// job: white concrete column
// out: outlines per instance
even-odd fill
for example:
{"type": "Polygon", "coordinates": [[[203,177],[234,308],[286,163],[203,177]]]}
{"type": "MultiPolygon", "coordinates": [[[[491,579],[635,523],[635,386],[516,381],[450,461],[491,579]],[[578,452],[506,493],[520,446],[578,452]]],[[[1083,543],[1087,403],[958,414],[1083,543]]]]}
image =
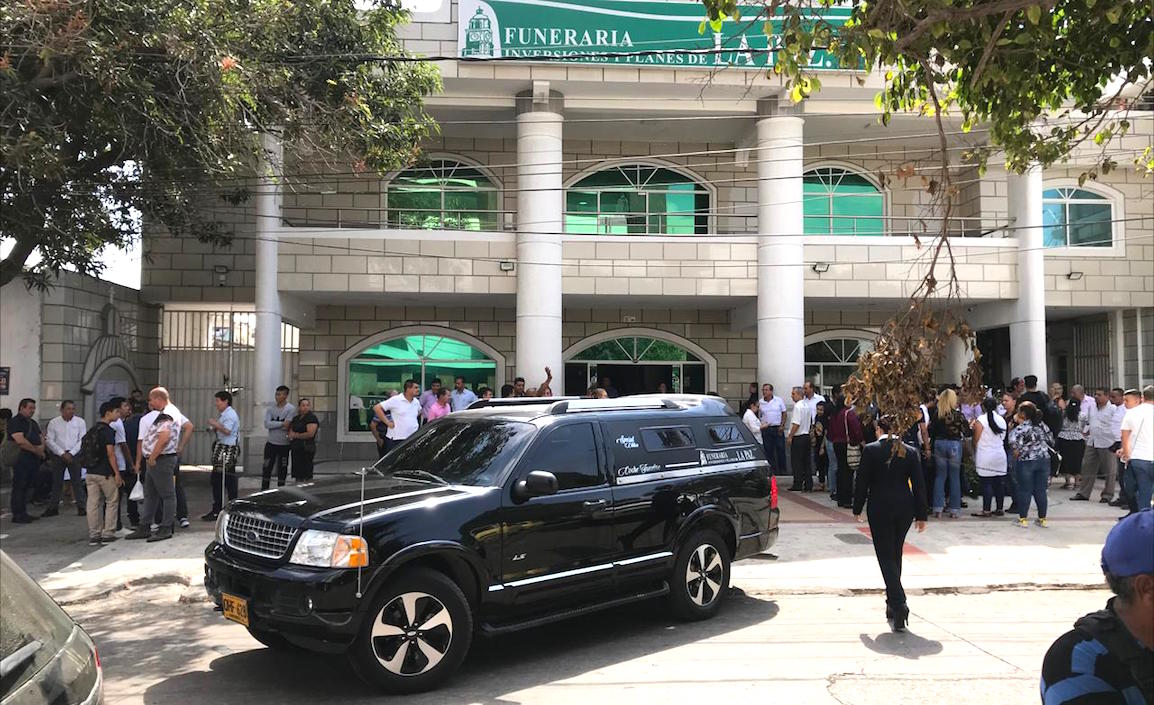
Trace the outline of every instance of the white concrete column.
{"type": "Polygon", "coordinates": [[[1124,320],[1124,309],[1119,309],[1111,312],[1110,322],[1111,336],[1111,354],[1113,365],[1113,378],[1111,382],[1111,386],[1127,387],[1127,375],[1125,349],[1124,320]]]}
{"type": "Polygon", "coordinates": [[[516,374],[530,380],[542,379],[547,365],[554,373],[553,391],[558,394],[565,393],[562,353],[562,233],[563,227],[562,149],[563,119],[561,97],[545,88],[543,97],[540,90],[518,96],[517,137],[518,209],[517,221],[516,367],[516,374]]]}
{"type": "MultiPolygon", "coordinates": [[[[274,135],[264,134],[261,139],[265,157],[254,199],[256,213],[255,246],[255,377],[252,389],[246,390],[251,406],[251,417],[242,421],[252,430],[251,437],[262,438],[268,435],[262,424],[264,410],[273,403],[275,388],[283,383],[281,340],[282,315],[278,284],[278,252],[277,231],[281,218],[281,185],[279,176],[283,173],[283,149],[280,139],[274,135]]],[[[250,443],[247,455],[251,458],[258,443],[250,443]]],[[[344,408],[338,403],[337,408],[344,408]]]]}
{"type": "Polygon", "coordinates": [[[1046,342],[1045,281],[1042,217],[1042,169],[1036,164],[1020,175],[1011,173],[1007,175],[1007,188],[1009,214],[1019,246],[1018,269],[1019,295],[1015,309],[1014,319],[1010,326],[1011,375],[1021,377],[1032,374],[1038,377],[1038,389],[1045,390],[1048,385],[1046,342]]]}
{"type": "Polygon", "coordinates": [[[803,118],[795,114],[786,114],[781,109],[788,101],[764,101],[768,115],[757,122],[758,223],[757,343],[757,382],[773,384],[778,393],[787,399],[790,387],[802,384],[804,380],[804,253],[802,237],[804,231],[803,208],[803,118]]]}
{"type": "Polygon", "coordinates": [[[960,384],[967,367],[973,359],[972,351],[968,350],[962,340],[956,337],[951,337],[947,343],[945,359],[943,361],[943,377],[940,381],[947,384],[960,384]]]}

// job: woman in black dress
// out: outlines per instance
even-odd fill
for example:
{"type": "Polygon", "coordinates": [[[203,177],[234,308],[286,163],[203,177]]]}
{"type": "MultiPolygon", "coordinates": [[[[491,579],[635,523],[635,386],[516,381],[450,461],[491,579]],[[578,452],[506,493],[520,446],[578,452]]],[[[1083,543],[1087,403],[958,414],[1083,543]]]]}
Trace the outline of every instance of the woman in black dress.
{"type": "Polygon", "coordinates": [[[303,398],[298,401],[297,415],[293,417],[289,423],[288,437],[290,441],[291,470],[294,481],[299,482],[310,481],[313,477],[313,461],[316,451],[316,436],[319,429],[319,420],[311,410],[311,401],[307,398],[303,398]]]}
{"type": "Polygon", "coordinates": [[[863,522],[862,511],[868,503],[867,516],[875,552],[886,588],[886,616],[895,632],[904,630],[909,614],[905,593],[901,583],[902,553],[907,533],[915,519],[918,533],[925,531],[927,511],[920,456],[916,449],[906,444],[904,457],[894,454],[892,444],[901,440],[892,434],[892,418],[882,416],[877,423],[883,434],[878,440],[863,447],[855,490],[853,510],[856,521],[863,522]]]}

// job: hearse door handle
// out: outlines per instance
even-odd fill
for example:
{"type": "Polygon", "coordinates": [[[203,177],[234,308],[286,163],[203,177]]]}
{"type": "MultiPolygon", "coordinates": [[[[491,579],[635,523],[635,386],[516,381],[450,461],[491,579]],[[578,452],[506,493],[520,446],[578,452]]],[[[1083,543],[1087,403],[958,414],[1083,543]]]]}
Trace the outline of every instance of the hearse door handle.
{"type": "Polygon", "coordinates": [[[608,505],[608,501],[605,499],[600,499],[596,500],[583,501],[583,505],[586,510],[595,510],[604,508],[608,505]]]}

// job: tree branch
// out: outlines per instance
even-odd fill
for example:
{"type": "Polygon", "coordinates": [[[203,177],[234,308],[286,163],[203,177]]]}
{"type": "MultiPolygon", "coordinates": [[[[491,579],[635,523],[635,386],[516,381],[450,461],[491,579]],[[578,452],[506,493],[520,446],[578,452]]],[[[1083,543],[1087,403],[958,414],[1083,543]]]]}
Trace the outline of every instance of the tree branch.
{"type": "Polygon", "coordinates": [[[916,23],[912,29],[894,45],[899,52],[904,52],[936,23],[945,21],[966,20],[974,20],[1005,13],[1013,14],[1030,6],[1037,5],[1047,10],[1051,10],[1058,0],[1001,0],[989,4],[959,8],[949,8],[936,11],[931,13],[916,23]]]}
{"type": "Polygon", "coordinates": [[[15,245],[8,255],[0,263],[0,288],[22,274],[25,263],[36,247],[36,237],[30,233],[15,234],[15,245]]]}
{"type": "Polygon", "coordinates": [[[1004,15],[987,43],[970,83],[971,90],[975,89],[987,63],[991,56],[998,40],[1004,31],[1014,13],[1008,10],[1004,15]]]}

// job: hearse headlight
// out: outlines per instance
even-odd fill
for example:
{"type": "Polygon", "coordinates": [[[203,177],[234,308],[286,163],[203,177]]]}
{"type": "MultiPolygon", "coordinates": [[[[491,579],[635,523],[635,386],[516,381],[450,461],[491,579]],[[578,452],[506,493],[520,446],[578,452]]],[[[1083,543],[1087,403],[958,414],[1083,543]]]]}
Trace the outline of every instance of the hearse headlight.
{"type": "Polygon", "coordinates": [[[361,537],[316,530],[305,530],[298,539],[289,563],[318,567],[353,568],[368,566],[367,542],[361,537]]]}
{"type": "Polygon", "coordinates": [[[229,515],[228,509],[226,509],[219,512],[215,527],[215,540],[218,544],[225,545],[225,533],[229,515]]]}

